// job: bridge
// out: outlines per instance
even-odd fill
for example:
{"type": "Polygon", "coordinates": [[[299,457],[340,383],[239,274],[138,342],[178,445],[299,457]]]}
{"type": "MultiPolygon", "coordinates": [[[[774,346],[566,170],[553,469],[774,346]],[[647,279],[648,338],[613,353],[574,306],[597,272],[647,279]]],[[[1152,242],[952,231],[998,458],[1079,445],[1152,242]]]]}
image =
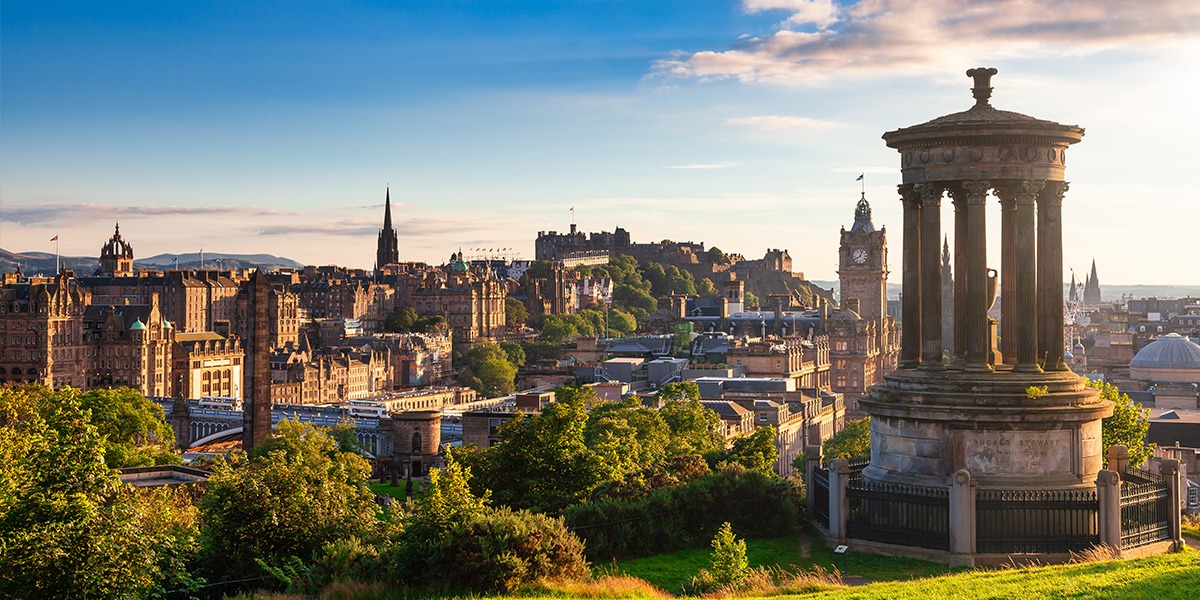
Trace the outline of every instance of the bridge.
{"type": "MultiPolygon", "coordinates": [[[[163,407],[166,421],[172,424],[175,430],[176,442],[183,449],[195,448],[214,442],[240,438],[243,430],[243,411],[239,409],[217,408],[202,405],[199,399],[186,399],[187,415],[176,414],[176,399],[168,397],[152,397],[151,399],[163,407]]],[[[272,412],[273,425],[285,419],[290,419],[319,426],[332,427],[346,421],[353,423],[359,448],[371,458],[378,457],[380,446],[379,419],[375,417],[351,416],[347,408],[291,405],[274,405],[272,412]]]]}

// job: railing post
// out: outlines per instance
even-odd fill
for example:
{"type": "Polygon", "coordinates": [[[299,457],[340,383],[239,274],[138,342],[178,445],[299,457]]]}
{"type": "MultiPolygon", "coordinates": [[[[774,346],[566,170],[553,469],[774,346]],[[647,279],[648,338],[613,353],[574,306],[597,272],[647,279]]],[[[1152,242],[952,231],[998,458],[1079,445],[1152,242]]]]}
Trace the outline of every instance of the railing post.
{"type": "Polygon", "coordinates": [[[1114,445],[1108,448],[1107,465],[1108,470],[1115,471],[1118,473],[1124,473],[1129,468],[1129,457],[1128,448],[1123,445],[1114,445]]]}
{"type": "Polygon", "coordinates": [[[1106,545],[1117,552],[1121,551],[1121,483],[1120,474],[1113,470],[1100,470],[1096,482],[1097,487],[1099,540],[1102,545],[1106,545]]]}
{"type": "Polygon", "coordinates": [[[1162,459],[1160,463],[1160,474],[1168,490],[1168,502],[1171,537],[1174,543],[1174,551],[1182,550],[1184,546],[1181,530],[1181,520],[1182,504],[1179,462],[1174,459],[1162,459]]]}
{"type": "Polygon", "coordinates": [[[806,505],[806,512],[807,518],[812,519],[815,514],[815,494],[813,493],[814,485],[815,470],[819,468],[822,457],[822,447],[819,445],[810,445],[805,447],[805,457],[806,457],[804,474],[806,505]]]}
{"type": "Polygon", "coordinates": [[[832,460],[829,467],[829,535],[831,539],[841,542],[847,539],[847,523],[849,512],[848,486],[850,469],[847,459],[840,458],[832,460]]]}
{"type": "Polygon", "coordinates": [[[963,469],[956,472],[951,478],[949,493],[949,538],[950,552],[954,554],[969,555],[976,553],[976,484],[968,470],[963,469]]]}

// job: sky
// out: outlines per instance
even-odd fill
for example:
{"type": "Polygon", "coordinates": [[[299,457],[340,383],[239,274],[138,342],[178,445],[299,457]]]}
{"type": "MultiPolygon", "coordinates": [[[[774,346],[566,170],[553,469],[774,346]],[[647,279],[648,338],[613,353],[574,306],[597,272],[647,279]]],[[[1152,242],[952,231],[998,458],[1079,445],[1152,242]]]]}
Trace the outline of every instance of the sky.
{"type": "MultiPolygon", "coordinates": [[[[0,10],[0,248],[15,252],[60,250],[63,255],[95,256],[117,222],[139,258],[169,252],[273,253],[305,263],[371,268],[385,192],[389,187],[402,259],[441,263],[460,247],[469,257],[503,248],[513,257],[531,258],[538,231],[567,231],[573,217],[583,232],[627,228],[635,241],[696,241],[758,259],[769,248],[788,248],[796,269],[812,279],[836,279],[839,228],[851,224],[863,174],[876,225],[889,227],[891,281],[900,282],[899,155],[879,138],[883,133],[971,107],[969,67],[995,66],[993,106],[1085,128],[1085,139],[1068,152],[1069,191],[1064,202],[1064,266],[1082,276],[1095,259],[1102,284],[1200,284],[1200,118],[1200,4],[1192,0],[1053,0],[993,2],[958,0],[753,0],[488,2],[73,2],[6,0],[0,10]]],[[[998,206],[989,207],[989,263],[998,266],[998,206]]]]}

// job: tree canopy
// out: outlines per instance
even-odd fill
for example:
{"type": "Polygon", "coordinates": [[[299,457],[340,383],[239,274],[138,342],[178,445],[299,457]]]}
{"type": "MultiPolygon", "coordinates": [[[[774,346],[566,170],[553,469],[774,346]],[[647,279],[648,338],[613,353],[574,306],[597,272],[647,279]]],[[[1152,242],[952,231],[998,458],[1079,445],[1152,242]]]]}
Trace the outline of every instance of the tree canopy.
{"type": "MultiPolygon", "coordinates": [[[[182,563],[194,553],[196,541],[195,512],[184,495],[169,489],[137,491],[121,483],[105,461],[109,442],[124,447],[116,456],[138,455],[137,446],[126,442],[121,429],[106,421],[98,427],[78,391],[68,388],[55,392],[39,385],[0,388],[0,541],[0,597],[33,598],[143,598],[160,596],[163,590],[189,586],[190,578],[182,563]]],[[[89,399],[93,402],[108,401],[130,398],[124,389],[89,399]]]]}
{"type": "Polygon", "coordinates": [[[464,367],[459,376],[459,383],[475,390],[486,397],[497,397],[512,394],[515,390],[515,379],[518,367],[512,361],[513,359],[524,360],[524,352],[520,345],[514,344],[509,347],[511,353],[497,343],[482,343],[474,346],[463,356],[464,367]]]}
{"type": "Polygon", "coordinates": [[[839,458],[854,459],[864,459],[870,457],[870,417],[849,421],[842,430],[836,433],[823,443],[823,456],[827,459],[839,458]]]}
{"type": "Polygon", "coordinates": [[[343,451],[335,438],[326,431],[307,423],[285,420],[278,424],[274,433],[245,459],[217,463],[199,504],[204,516],[201,531],[203,559],[210,573],[219,576],[250,576],[263,574],[259,562],[276,567],[286,564],[293,557],[307,560],[326,543],[353,536],[365,536],[376,522],[376,507],[366,486],[371,467],[358,453],[343,451]]]}
{"type": "Polygon", "coordinates": [[[1128,449],[1130,465],[1139,466],[1153,456],[1155,444],[1146,442],[1146,436],[1149,428],[1148,411],[1136,403],[1126,394],[1121,393],[1117,387],[1108,383],[1092,380],[1088,384],[1101,391],[1101,398],[1115,403],[1113,415],[1102,420],[1102,444],[1104,453],[1113,445],[1125,445],[1128,449]]]}

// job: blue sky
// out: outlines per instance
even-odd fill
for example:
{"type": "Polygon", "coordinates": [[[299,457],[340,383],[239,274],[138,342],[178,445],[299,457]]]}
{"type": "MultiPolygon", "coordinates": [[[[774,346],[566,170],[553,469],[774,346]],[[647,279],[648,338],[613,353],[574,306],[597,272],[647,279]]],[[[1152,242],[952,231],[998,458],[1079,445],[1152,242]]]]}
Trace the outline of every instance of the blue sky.
{"type": "Polygon", "coordinates": [[[305,262],[370,267],[385,185],[390,184],[403,259],[441,262],[456,248],[509,248],[529,258],[537,231],[568,228],[571,206],[586,231],[623,226],[639,241],[695,240],[757,258],[768,248],[789,248],[797,269],[816,279],[833,279],[839,227],[850,223],[862,171],[878,224],[892,225],[893,269],[899,268],[898,156],[879,140],[883,132],[970,107],[966,67],[997,65],[995,106],[1087,128],[1084,141],[1070,151],[1065,222],[1067,267],[1082,271],[1095,256],[1103,282],[1196,284],[1200,211],[1194,107],[1200,105],[1200,8],[1180,0],[1137,3],[1071,0],[975,3],[959,0],[747,0],[740,2],[104,2],[5,2],[0,13],[0,247],[15,251],[54,251],[49,239],[59,234],[63,254],[95,255],[117,218],[141,257],[171,251],[272,252],[305,262]]]}

